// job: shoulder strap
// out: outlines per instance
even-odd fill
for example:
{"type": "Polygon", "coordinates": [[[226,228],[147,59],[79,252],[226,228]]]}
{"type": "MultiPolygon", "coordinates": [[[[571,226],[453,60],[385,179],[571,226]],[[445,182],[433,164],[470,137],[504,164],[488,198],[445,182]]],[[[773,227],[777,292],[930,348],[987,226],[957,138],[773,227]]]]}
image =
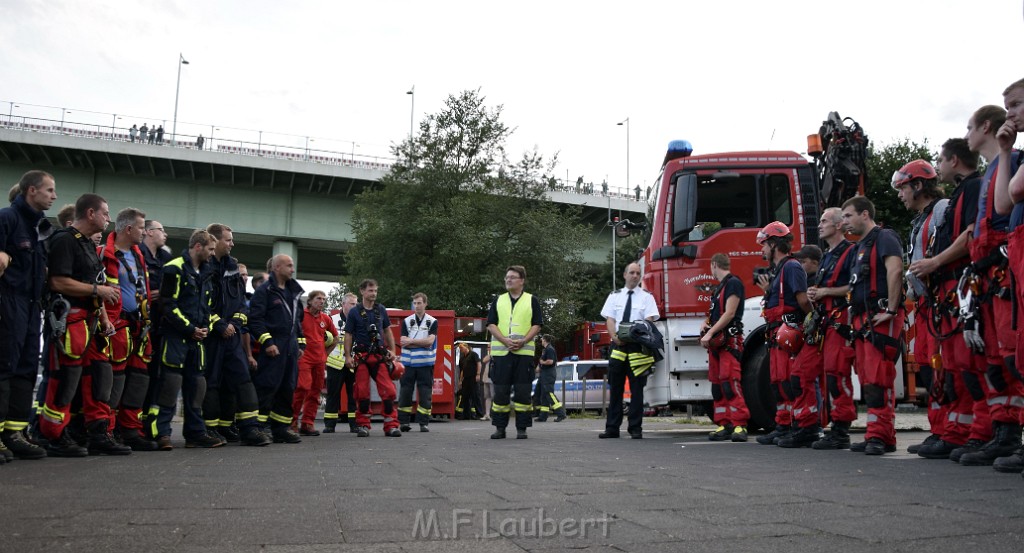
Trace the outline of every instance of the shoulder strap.
{"type": "Polygon", "coordinates": [[[831,274],[826,286],[829,287],[834,287],[838,279],[840,270],[849,254],[853,251],[852,244],[845,240],[835,247],[838,251],[838,255],[833,255],[830,266],[831,274]]]}

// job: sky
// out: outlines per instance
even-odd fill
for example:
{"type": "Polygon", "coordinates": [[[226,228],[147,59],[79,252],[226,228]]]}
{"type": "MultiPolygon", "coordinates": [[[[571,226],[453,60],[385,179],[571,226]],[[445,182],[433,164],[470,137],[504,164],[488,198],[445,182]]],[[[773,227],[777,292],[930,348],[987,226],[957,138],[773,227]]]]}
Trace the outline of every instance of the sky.
{"type": "Polygon", "coordinates": [[[907,138],[937,148],[946,138],[963,135],[971,111],[987,103],[1001,104],[1001,90],[1024,75],[1018,63],[1024,22],[1021,0],[920,0],[841,2],[779,1],[497,2],[460,1],[286,2],[255,0],[131,2],[127,1],[3,0],[2,13],[6,24],[0,41],[0,112],[101,126],[172,125],[179,68],[178,133],[338,152],[360,156],[390,156],[390,145],[408,137],[410,120],[441,111],[447,96],[478,88],[490,106],[503,106],[503,121],[515,130],[507,145],[515,157],[535,148],[547,157],[558,156],[557,176],[620,187],[652,184],[669,140],[688,139],[697,153],[760,149],[806,151],[806,140],[831,110],[859,121],[876,145],[907,138]],[[179,53],[190,63],[178,66],[179,53]]]}

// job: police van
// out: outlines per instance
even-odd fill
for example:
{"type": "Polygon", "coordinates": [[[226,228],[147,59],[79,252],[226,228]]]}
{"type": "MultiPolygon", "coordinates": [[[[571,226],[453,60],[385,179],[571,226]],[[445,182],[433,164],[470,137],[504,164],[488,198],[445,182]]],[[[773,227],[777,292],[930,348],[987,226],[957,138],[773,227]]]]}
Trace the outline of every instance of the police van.
{"type": "MultiPolygon", "coordinates": [[[[608,365],[607,360],[580,360],[572,359],[556,363],[556,379],[554,387],[554,392],[559,401],[563,402],[566,410],[596,410],[604,408],[607,404],[610,393],[606,378],[608,365]]],[[[536,391],[537,382],[535,378],[533,383],[536,391]]],[[[628,402],[628,389],[624,399],[628,402]]]]}

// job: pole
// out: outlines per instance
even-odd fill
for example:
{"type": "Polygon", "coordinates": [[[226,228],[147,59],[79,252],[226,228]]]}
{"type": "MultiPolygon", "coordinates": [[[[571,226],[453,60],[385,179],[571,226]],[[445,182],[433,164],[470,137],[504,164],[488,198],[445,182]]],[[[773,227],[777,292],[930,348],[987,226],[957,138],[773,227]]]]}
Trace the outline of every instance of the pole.
{"type": "Polygon", "coordinates": [[[115,129],[117,114],[116,116],[116,112],[113,116],[111,128],[111,140],[115,140],[115,129]]]}
{"type": "Polygon", "coordinates": [[[174,116],[171,141],[172,146],[176,146],[176,128],[180,87],[181,66],[189,64],[189,62],[183,58],[183,54],[179,53],[179,61],[177,75],[177,80],[175,100],[174,116]]]}
{"type": "Polygon", "coordinates": [[[413,85],[411,89],[407,92],[411,97],[410,122],[410,133],[409,131],[410,149],[412,145],[414,124],[414,115],[415,93],[415,85],[413,85]]]}
{"type": "Polygon", "coordinates": [[[629,116],[624,121],[617,123],[617,126],[625,126],[626,128],[627,139],[626,158],[626,186],[625,186],[627,197],[630,191],[630,141],[629,116]]]}
{"type": "Polygon", "coordinates": [[[66,108],[62,108],[62,117],[60,125],[61,131],[63,134],[63,129],[66,112],[66,108]]]}

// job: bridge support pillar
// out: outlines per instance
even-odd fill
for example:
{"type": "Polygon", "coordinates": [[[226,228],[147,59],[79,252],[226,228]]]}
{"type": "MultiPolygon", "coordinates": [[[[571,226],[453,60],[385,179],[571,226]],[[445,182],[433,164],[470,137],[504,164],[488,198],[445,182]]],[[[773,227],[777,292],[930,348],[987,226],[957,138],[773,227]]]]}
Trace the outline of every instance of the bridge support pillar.
{"type": "Polygon", "coordinates": [[[291,257],[296,267],[298,267],[299,260],[298,259],[298,248],[295,242],[283,240],[278,240],[273,243],[273,247],[272,254],[275,255],[283,254],[291,257]]]}

